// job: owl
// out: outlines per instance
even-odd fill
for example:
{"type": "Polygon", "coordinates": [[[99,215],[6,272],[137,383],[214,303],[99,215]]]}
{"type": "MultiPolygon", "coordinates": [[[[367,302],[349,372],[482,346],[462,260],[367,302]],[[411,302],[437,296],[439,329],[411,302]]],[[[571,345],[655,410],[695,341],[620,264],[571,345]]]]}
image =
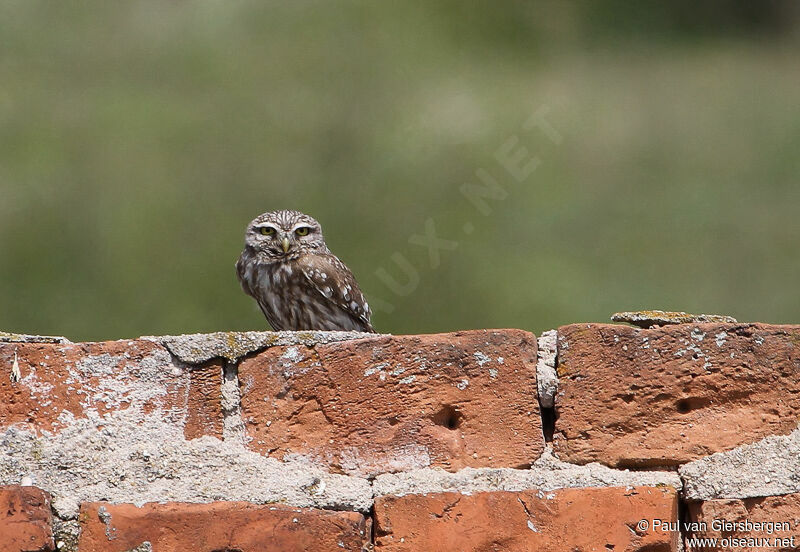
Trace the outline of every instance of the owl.
{"type": "Polygon", "coordinates": [[[246,229],[244,249],[236,264],[238,278],[244,291],[256,300],[270,325],[276,330],[349,330],[374,333],[370,320],[370,309],[351,271],[326,247],[320,224],[313,218],[297,211],[281,210],[264,213],[253,220],[246,229]]]}

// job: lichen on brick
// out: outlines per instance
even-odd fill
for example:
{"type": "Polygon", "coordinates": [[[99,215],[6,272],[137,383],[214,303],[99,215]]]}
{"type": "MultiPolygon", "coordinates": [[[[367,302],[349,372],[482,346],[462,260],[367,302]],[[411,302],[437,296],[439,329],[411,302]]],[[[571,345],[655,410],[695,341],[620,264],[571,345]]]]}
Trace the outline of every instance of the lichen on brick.
{"type": "Polygon", "coordinates": [[[367,334],[356,332],[334,331],[309,331],[293,332],[289,331],[271,332],[249,332],[219,332],[207,334],[194,334],[174,336],[148,336],[141,338],[162,344],[174,355],[182,361],[191,364],[202,364],[214,359],[224,359],[235,363],[246,356],[274,346],[304,345],[309,346],[320,344],[371,337],[376,337],[376,334],[367,334]]]}
{"type": "Polygon", "coordinates": [[[635,311],[615,313],[611,316],[611,320],[615,322],[625,322],[643,328],[649,328],[655,326],[682,324],[703,323],[737,323],[736,319],[730,316],[725,315],[705,314],[694,314],[683,312],[672,312],[657,310],[644,310],[642,311],[635,311]]]}
{"type": "Polygon", "coordinates": [[[0,331],[0,343],[4,342],[11,343],[46,343],[67,344],[72,343],[67,338],[59,336],[48,336],[36,335],[22,334],[0,331]]]}

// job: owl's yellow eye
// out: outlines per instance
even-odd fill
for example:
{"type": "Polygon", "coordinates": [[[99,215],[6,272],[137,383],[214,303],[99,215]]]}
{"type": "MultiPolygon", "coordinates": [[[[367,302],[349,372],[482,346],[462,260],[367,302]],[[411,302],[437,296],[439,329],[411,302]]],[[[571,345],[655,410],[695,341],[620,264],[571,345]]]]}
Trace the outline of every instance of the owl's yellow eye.
{"type": "Polygon", "coordinates": [[[308,235],[310,231],[310,227],[299,227],[301,228],[297,228],[295,232],[297,236],[304,236],[308,235]]]}
{"type": "Polygon", "coordinates": [[[261,227],[259,230],[262,235],[269,236],[273,236],[275,233],[275,229],[271,227],[261,227]]]}

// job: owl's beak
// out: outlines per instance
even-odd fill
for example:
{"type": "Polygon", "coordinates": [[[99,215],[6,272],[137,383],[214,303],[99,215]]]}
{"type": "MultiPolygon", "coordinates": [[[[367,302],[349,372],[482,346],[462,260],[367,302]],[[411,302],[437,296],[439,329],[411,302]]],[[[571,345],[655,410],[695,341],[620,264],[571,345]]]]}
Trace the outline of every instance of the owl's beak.
{"type": "Polygon", "coordinates": [[[290,247],[290,243],[288,237],[284,237],[281,243],[284,253],[288,253],[288,251],[290,247]]]}

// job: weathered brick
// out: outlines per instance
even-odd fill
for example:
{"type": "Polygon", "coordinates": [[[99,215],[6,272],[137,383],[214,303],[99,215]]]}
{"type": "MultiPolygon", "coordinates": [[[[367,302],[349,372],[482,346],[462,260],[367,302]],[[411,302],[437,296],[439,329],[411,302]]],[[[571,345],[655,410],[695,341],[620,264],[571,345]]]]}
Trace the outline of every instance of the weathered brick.
{"type": "Polygon", "coordinates": [[[698,525],[688,527],[692,530],[687,536],[688,551],[730,550],[755,551],[773,550],[780,551],[800,550],[800,493],[786,495],[744,499],[718,499],[689,504],[690,523],[698,525]],[[718,539],[715,546],[708,542],[703,543],[693,542],[692,538],[713,538],[718,539]],[[731,542],[731,538],[743,539],[735,543],[731,542]],[[729,539],[726,543],[722,539],[729,539]]]}
{"type": "Polygon", "coordinates": [[[46,343],[0,343],[0,365],[6,375],[0,378],[0,430],[13,425],[36,431],[55,432],[67,426],[76,418],[101,419],[102,415],[136,406],[145,414],[158,410],[165,419],[184,425],[188,438],[206,434],[222,436],[222,411],[220,401],[221,363],[214,363],[192,369],[174,364],[168,352],[161,346],[145,339],[108,342],[72,344],[46,343]],[[9,376],[17,368],[18,374],[9,376]]]}
{"type": "Polygon", "coordinates": [[[222,361],[212,361],[200,367],[193,367],[189,372],[189,387],[187,401],[187,416],[184,428],[184,436],[188,439],[209,435],[221,438],[223,431],[222,396],[221,390],[222,376],[222,361]]]}
{"type": "Polygon", "coordinates": [[[435,466],[454,471],[466,466],[520,467],[529,465],[539,457],[544,446],[538,406],[535,372],[536,346],[533,334],[517,330],[487,331],[483,330],[434,335],[378,337],[312,347],[275,347],[242,362],[239,369],[243,417],[253,450],[273,456],[302,455],[346,473],[366,474],[435,466]]]}
{"type": "Polygon", "coordinates": [[[55,550],[52,531],[52,514],[49,494],[35,487],[9,486],[0,486],[0,549],[4,552],[49,552],[55,550]]]}
{"type": "Polygon", "coordinates": [[[658,519],[673,522],[677,521],[677,496],[673,488],[636,487],[632,488],[607,487],[595,488],[563,489],[554,491],[494,492],[479,493],[467,496],[456,493],[378,497],[375,506],[376,528],[376,549],[388,552],[419,551],[457,552],[488,551],[520,552],[593,550],[618,552],[631,551],[676,551],[679,538],[676,531],[644,529],[638,525],[642,519],[658,519]]]}
{"type": "Polygon", "coordinates": [[[208,504],[167,503],[163,504],[146,504],[141,507],[125,504],[90,503],[82,505],[80,515],[81,531],[78,552],[125,552],[148,543],[154,552],[219,551],[254,552],[273,550],[285,552],[318,551],[361,551],[364,544],[369,540],[370,528],[364,516],[358,513],[295,508],[283,505],[258,505],[242,502],[219,502],[208,504]]]}
{"type": "Polygon", "coordinates": [[[642,329],[618,325],[576,324],[559,328],[557,420],[553,447],[561,460],[579,463],[598,462],[617,467],[672,466],[756,441],[770,434],[786,434],[795,429],[800,412],[800,326],[780,326],[757,324],[691,324],[642,329]]]}

